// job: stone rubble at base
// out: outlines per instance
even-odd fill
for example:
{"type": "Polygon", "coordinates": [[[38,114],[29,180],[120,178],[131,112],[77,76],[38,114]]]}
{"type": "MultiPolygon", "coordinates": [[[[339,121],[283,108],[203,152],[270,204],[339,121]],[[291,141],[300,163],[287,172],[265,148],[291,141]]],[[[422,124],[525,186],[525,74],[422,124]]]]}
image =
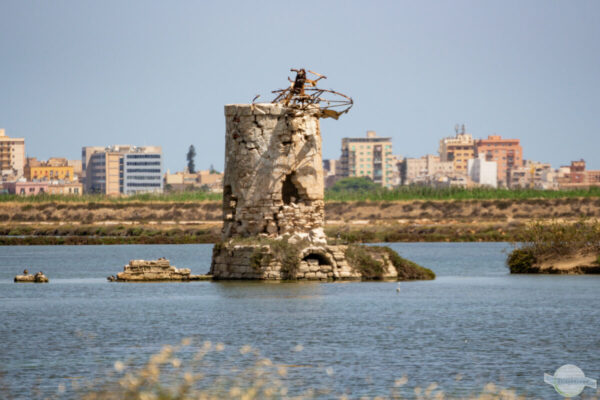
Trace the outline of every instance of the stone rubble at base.
{"type": "Polygon", "coordinates": [[[33,275],[28,273],[21,275],[19,275],[15,276],[14,281],[16,283],[49,283],[49,279],[41,272],[39,272],[33,275]]]}
{"type": "Polygon", "coordinates": [[[124,266],[124,271],[119,273],[115,276],[108,277],[108,281],[127,282],[160,281],[181,281],[200,280],[211,279],[203,275],[191,275],[190,269],[186,268],[178,268],[171,266],[169,260],[162,258],[155,260],[130,260],[129,264],[124,266]]]}
{"type": "MultiPolygon", "coordinates": [[[[267,244],[236,244],[232,242],[227,242],[214,247],[211,273],[214,279],[269,280],[359,280],[363,277],[348,264],[345,255],[346,246],[340,245],[309,245],[301,250],[298,265],[294,272],[286,271],[281,262],[274,257],[271,247],[267,244]],[[260,257],[257,265],[256,254],[268,255],[272,257],[260,257]]],[[[398,275],[396,270],[389,259],[384,255],[383,260],[386,271],[381,279],[396,279],[398,275]]]]}

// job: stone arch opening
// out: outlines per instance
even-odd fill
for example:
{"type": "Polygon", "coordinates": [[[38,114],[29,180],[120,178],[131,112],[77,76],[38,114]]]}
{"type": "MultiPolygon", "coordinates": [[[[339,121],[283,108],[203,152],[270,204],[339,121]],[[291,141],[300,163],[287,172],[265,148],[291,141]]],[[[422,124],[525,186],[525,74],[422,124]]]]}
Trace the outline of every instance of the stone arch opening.
{"type": "Polygon", "coordinates": [[[311,252],[304,256],[302,260],[306,262],[310,265],[317,265],[321,266],[324,265],[333,266],[331,261],[329,258],[322,254],[314,252],[311,252]]]}
{"type": "Polygon", "coordinates": [[[302,188],[297,184],[296,173],[292,172],[293,173],[287,174],[282,184],[282,199],[284,204],[288,205],[292,203],[298,203],[305,200],[304,197],[302,188]]]}

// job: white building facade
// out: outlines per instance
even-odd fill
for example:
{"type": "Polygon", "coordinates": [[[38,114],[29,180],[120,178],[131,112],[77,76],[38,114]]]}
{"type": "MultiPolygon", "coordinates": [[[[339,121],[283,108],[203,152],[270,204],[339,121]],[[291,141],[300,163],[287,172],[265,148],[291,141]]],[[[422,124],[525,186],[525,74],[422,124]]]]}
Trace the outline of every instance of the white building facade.
{"type": "Polygon", "coordinates": [[[482,186],[487,186],[497,188],[498,184],[497,175],[497,163],[494,161],[487,161],[482,157],[474,159],[469,159],[467,163],[468,175],[472,182],[476,183],[482,186]]]}

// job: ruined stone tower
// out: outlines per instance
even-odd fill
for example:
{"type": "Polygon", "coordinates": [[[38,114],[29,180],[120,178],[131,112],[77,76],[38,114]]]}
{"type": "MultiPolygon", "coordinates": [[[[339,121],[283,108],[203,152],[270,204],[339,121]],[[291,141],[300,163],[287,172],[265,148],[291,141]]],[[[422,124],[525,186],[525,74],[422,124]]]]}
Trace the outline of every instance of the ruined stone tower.
{"type": "Polygon", "coordinates": [[[226,128],[226,145],[223,208],[223,240],[235,237],[262,236],[275,237],[288,234],[307,239],[312,243],[325,244],[323,231],[324,217],[324,197],[320,126],[317,108],[300,111],[276,104],[238,104],[225,106],[226,128]]]}
{"type": "Polygon", "coordinates": [[[302,279],[313,280],[360,279],[364,276],[361,269],[370,277],[396,279],[398,273],[388,252],[369,247],[359,248],[352,246],[328,244],[324,232],[324,189],[322,165],[320,118],[338,118],[349,110],[353,103],[351,98],[338,92],[317,88],[315,83],[326,76],[309,71],[317,79],[309,79],[304,69],[293,69],[296,75],[289,88],[273,91],[278,94],[272,104],[234,104],[225,106],[226,130],[222,241],[214,246],[210,273],[214,279],[302,279]],[[363,268],[365,257],[371,258],[370,266],[375,265],[376,274],[363,268]]]}
{"type": "Polygon", "coordinates": [[[214,246],[210,273],[217,279],[358,279],[361,275],[351,270],[346,261],[343,250],[338,246],[329,246],[323,233],[324,219],[324,197],[319,110],[317,106],[299,110],[276,103],[272,104],[238,104],[225,106],[226,128],[226,145],[223,208],[223,221],[222,242],[214,246]]]}

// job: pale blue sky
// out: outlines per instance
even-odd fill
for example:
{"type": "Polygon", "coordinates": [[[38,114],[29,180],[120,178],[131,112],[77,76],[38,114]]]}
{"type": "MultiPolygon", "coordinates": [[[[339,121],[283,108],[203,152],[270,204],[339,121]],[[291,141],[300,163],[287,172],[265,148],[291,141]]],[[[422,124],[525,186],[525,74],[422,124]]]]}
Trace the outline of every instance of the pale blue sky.
{"type": "Polygon", "coordinates": [[[270,90],[286,86],[290,67],[307,67],[330,77],[323,86],[345,92],[355,99],[355,107],[338,121],[322,121],[324,158],[338,158],[341,137],[363,136],[368,129],[393,138],[394,153],[414,157],[437,152],[439,138],[454,134],[455,123],[466,123],[467,131],[480,138],[494,133],[522,140],[524,158],[550,162],[556,167],[579,158],[586,159],[589,168],[600,169],[600,1],[592,1],[312,1],[224,1],[220,2],[182,1],[0,1],[0,124],[10,136],[25,137],[27,155],[45,159],[52,156],[80,158],[81,146],[117,144],[162,145],[167,169],[182,170],[188,145],[195,144],[197,151],[196,167],[222,169],[224,153],[224,103],[250,102],[256,93],[271,101],[270,90]]]}

